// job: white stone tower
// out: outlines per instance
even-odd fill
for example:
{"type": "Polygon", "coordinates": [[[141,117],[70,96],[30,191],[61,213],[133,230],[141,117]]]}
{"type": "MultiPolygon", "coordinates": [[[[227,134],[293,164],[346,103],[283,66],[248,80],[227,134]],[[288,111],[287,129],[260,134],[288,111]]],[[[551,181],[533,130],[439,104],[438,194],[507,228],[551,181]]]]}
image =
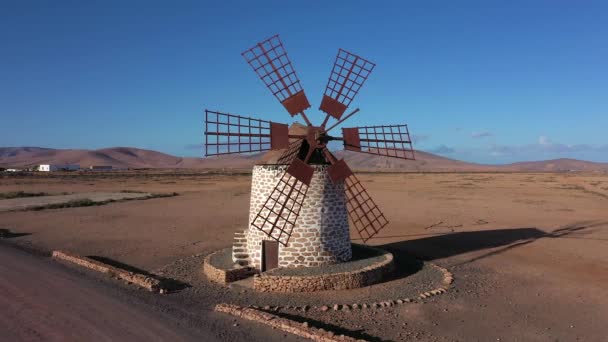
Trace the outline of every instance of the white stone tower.
{"type": "Polygon", "coordinates": [[[255,165],[253,169],[248,229],[244,233],[237,236],[240,241],[236,242],[233,248],[233,257],[234,261],[262,270],[278,267],[308,267],[347,261],[351,259],[351,244],[349,230],[347,206],[343,183],[333,184],[327,173],[327,165],[311,165],[315,171],[299,214],[286,247],[272,239],[265,233],[251,224],[285,171],[287,165],[255,165]]]}

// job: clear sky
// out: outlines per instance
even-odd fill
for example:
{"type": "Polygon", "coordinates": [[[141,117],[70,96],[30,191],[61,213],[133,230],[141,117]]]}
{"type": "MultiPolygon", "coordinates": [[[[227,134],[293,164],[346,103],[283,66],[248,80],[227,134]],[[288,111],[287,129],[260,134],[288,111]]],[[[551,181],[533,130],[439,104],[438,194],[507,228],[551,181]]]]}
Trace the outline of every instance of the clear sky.
{"type": "Polygon", "coordinates": [[[345,1],[191,1],[0,1],[0,146],[32,146],[93,149],[117,146],[128,146],[151,149],[182,156],[202,156],[204,108],[290,123],[291,118],[241,57],[241,51],[276,33],[280,34],[312,106],[309,115],[316,122],[324,117],[317,109],[339,46],[372,60],[378,65],[350,108],[362,108],[345,126],[407,123],[414,136],[415,148],[462,160],[491,163],[566,157],[608,162],[608,2],[604,1],[345,1]]]}

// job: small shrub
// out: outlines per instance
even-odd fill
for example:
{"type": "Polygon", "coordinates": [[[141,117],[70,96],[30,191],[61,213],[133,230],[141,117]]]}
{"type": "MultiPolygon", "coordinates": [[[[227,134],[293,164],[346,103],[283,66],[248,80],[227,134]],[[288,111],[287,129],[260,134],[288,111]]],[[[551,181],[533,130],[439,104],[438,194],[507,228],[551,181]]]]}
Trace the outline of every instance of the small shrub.
{"type": "Polygon", "coordinates": [[[101,205],[113,202],[113,200],[104,201],[96,202],[90,199],[76,199],[67,202],[61,203],[48,204],[34,207],[30,209],[33,210],[56,209],[64,208],[85,207],[91,206],[101,205]]]}
{"type": "Polygon", "coordinates": [[[50,194],[43,192],[36,192],[34,193],[32,192],[16,191],[14,192],[0,193],[0,199],[9,199],[18,198],[33,197],[46,196],[50,195],[50,194]]]}

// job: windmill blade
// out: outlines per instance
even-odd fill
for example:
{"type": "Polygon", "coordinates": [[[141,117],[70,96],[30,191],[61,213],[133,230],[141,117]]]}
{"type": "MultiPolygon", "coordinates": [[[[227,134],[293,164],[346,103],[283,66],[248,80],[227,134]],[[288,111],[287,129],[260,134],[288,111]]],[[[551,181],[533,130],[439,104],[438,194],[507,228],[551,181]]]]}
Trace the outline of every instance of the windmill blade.
{"type": "Polygon", "coordinates": [[[304,115],[304,110],[309,108],[310,104],[300,84],[300,82],[290,60],[278,35],[275,35],[259,43],[242,53],[243,56],[267,87],[285,108],[292,117],[300,113],[309,124],[308,118],[304,115]]]}
{"type": "Polygon", "coordinates": [[[344,148],[347,150],[378,155],[396,158],[414,160],[415,157],[407,125],[390,125],[386,126],[370,126],[350,128],[342,128],[343,134],[344,148]]]}
{"type": "Polygon", "coordinates": [[[353,174],[349,167],[343,159],[336,161],[332,161],[332,164],[327,170],[328,175],[333,184],[337,184],[345,181],[349,177],[353,174]]]}
{"type": "Polygon", "coordinates": [[[305,199],[314,169],[298,159],[295,159],[282,176],[277,184],[252,222],[252,226],[262,231],[269,237],[287,247],[287,245],[305,199]]]}
{"type": "Polygon", "coordinates": [[[326,147],[322,151],[326,158],[331,164],[327,169],[328,176],[334,185],[343,182],[350,176],[354,174],[343,159],[338,160],[326,147]]]}
{"type": "Polygon", "coordinates": [[[357,178],[343,159],[337,160],[329,150],[324,149],[324,153],[332,165],[327,170],[329,177],[334,184],[344,182],[345,186],[345,193],[347,200],[348,214],[353,224],[364,243],[375,235],[388,224],[388,221],[357,178]]]}
{"type": "Polygon", "coordinates": [[[354,226],[364,243],[373,237],[388,224],[388,221],[357,178],[353,173],[345,179],[345,187],[347,200],[348,214],[354,226]]]}
{"type": "Polygon", "coordinates": [[[324,127],[330,115],[338,120],[342,115],[369,76],[375,66],[375,64],[361,57],[342,49],[339,49],[327,84],[321,104],[319,109],[327,114],[322,126],[324,127]]]}
{"type": "Polygon", "coordinates": [[[269,121],[213,111],[205,110],[205,155],[210,156],[239,153],[244,153],[283,149],[289,147],[289,138],[288,125],[269,121]]]}
{"type": "Polygon", "coordinates": [[[296,158],[297,158],[302,146],[304,139],[300,138],[290,143],[288,148],[281,154],[277,160],[277,164],[282,164],[287,165],[291,164],[294,160],[296,158]]]}

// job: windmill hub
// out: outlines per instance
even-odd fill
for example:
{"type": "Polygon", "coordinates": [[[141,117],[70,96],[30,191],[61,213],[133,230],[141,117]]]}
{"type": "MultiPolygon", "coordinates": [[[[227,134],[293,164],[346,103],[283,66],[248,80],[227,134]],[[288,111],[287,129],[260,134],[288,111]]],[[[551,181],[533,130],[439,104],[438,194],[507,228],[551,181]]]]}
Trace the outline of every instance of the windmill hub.
{"type": "Polygon", "coordinates": [[[308,131],[306,139],[311,148],[322,149],[327,145],[325,144],[329,141],[329,137],[325,131],[324,127],[316,127],[312,126],[308,127],[308,131]]]}
{"type": "Polygon", "coordinates": [[[329,135],[331,130],[358,112],[358,108],[344,117],[345,112],[374,68],[375,63],[339,48],[319,109],[327,114],[320,125],[313,125],[304,112],[310,105],[290,60],[278,34],[257,44],[242,54],[260,78],[291,116],[300,115],[308,125],[305,134],[290,134],[288,125],[264,120],[206,110],[206,156],[275,150],[281,152],[275,165],[256,165],[253,170],[249,225],[247,230],[237,233],[233,247],[233,260],[242,265],[250,265],[262,271],[276,267],[295,266],[313,266],[350,260],[351,254],[349,226],[354,228],[365,243],[389,223],[343,159],[336,158],[327,148],[327,142],[337,140],[343,142],[345,150],[403,159],[415,159],[407,125],[391,125],[342,128],[342,138],[329,135]],[[325,127],[332,117],[335,121],[331,127],[325,127]]]}

